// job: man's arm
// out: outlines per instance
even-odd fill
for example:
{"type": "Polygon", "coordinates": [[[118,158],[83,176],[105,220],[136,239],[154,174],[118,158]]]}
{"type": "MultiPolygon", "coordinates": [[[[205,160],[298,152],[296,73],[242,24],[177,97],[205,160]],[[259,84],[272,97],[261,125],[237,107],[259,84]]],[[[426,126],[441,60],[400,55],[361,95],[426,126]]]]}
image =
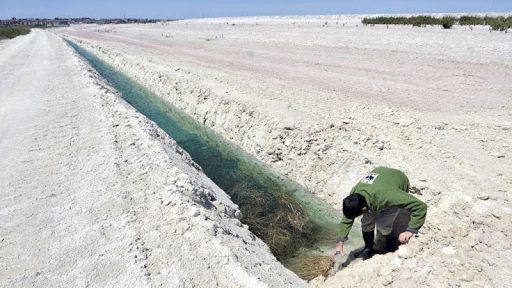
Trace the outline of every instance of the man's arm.
{"type": "Polygon", "coordinates": [[[336,234],[337,238],[336,237],[336,242],[337,244],[335,249],[331,254],[332,258],[339,254],[343,254],[343,250],[344,242],[348,239],[348,235],[350,231],[353,224],[354,219],[349,219],[344,216],[343,216],[336,234]]]}
{"type": "Polygon", "coordinates": [[[348,235],[350,231],[354,221],[353,219],[349,219],[344,216],[343,217],[339,225],[339,227],[336,234],[336,242],[343,242],[347,240],[348,239],[348,235]]]}
{"type": "Polygon", "coordinates": [[[427,212],[427,205],[423,202],[409,193],[399,190],[389,194],[391,196],[387,200],[389,207],[394,206],[409,210],[411,212],[411,216],[406,231],[416,234],[423,224],[424,224],[427,212]]]}

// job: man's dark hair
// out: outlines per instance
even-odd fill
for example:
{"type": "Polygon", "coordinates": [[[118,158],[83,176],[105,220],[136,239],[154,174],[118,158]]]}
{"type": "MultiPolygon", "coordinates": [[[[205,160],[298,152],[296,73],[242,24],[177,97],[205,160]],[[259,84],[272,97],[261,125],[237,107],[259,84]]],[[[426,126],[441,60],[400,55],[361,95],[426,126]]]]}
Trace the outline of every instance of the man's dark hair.
{"type": "Polygon", "coordinates": [[[345,198],[343,201],[343,213],[347,219],[353,219],[359,216],[363,213],[362,209],[367,206],[366,200],[365,199],[362,195],[357,193],[353,193],[345,198]]]}

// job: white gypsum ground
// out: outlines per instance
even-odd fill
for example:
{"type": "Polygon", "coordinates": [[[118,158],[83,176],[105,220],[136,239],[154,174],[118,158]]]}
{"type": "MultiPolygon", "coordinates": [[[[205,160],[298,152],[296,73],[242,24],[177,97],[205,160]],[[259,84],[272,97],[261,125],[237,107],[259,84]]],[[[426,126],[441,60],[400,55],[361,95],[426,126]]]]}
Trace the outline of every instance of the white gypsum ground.
{"type": "Polygon", "coordinates": [[[486,27],[455,27],[446,31],[439,27],[373,26],[358,25],[360,17],[346,16],[296,16],[190,20],[146,25],[76,26],[58,31],[80,41],[82,45],[149,88],[277,170],[309,188],[312,192],[338,208],[351,187],[364,172],[378,165],[387,165],[401,169],[410,176],[412,185],[422,190],[419,197],[429,204],[429,214],[421,237],[415,238],[401,253],[377,256],[368,261],[355,263],[319,285],[366,285],[373,287],[384,285],[455,286],[503,286],[512,281],[509,260],[511,256],[512,213],[509,193],[512,186],[510,149],[512,145],[512,34],[492,32],[486,27]]]}
{"type": "Polygon", "coordinates": [[[301,287],[307,284],[277,262],[264,243],[255,237],[239,221],[240,212],[227,196],[194,166],[189,156],[158,128],[128,105],[83,62],[61,38],[47,31],[35,29],[28,35],[0,43],[0,287],[145,287],[154,286],[177,287],[239,286],[248,287],[301,287]]]}

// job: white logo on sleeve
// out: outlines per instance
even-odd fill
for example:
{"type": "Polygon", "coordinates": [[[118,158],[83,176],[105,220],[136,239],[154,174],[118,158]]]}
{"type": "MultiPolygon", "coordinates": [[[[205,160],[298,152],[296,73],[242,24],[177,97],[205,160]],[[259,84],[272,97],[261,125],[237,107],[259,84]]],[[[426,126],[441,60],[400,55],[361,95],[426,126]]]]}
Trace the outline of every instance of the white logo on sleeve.
{"type": "Polygon", "coordinates": [[[364,177],[361,181],[361,183],[370,184],[372,184],[378,176],[380,174],[376,173],[369,173],[368,175],[364,177]]]}

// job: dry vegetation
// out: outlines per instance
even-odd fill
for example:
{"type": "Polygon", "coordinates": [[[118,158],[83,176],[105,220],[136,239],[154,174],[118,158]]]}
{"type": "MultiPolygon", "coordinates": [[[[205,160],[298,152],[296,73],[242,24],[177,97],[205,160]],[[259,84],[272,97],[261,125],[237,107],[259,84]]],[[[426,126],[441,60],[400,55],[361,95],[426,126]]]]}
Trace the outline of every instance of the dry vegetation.
{"type": "Polygon", "coordinates": [[[265,193],[247,185],[240,184],[231,189],[230,194],[234,202],[238,204],[243,215],[243,221],[249,226],[251,231],[264,241],[269,246],[273,253],[278,259],[283,259],[291,255],[300,247],[313,238],[313,228],[312,224],[303,208],[289,195],[282,193],[273,194],[269,193],[265,193]]]}
{"type": "Polygon", "coordinates": [[[334,264],[333,258],[329,256],[324,256],[313,255],[309,256],[306,256],[299,259],[292,259],[288,262],[289,268],[293,271],[301,278],[308,281],[313,279],[319,276],[328,276],[334,264]]]}

